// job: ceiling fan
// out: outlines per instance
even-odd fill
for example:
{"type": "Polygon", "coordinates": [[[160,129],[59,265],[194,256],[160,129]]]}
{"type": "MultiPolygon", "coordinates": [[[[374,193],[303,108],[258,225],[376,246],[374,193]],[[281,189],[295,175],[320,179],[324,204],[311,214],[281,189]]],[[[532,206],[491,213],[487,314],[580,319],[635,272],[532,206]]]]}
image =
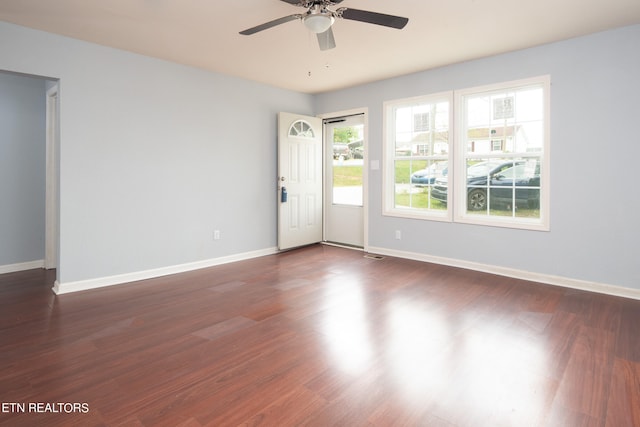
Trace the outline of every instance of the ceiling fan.
{"type": "Polygon", "coordinates": [[[321,50],[328,50],[336,47],[334,36],[331,28],[336,19],[339,18],[384,26],[397,29],[401,29],[405,27],[408,22],[408,18],[374,12],[363,10],[341,7],[335,10],[328,9],[342,2],[344,0],[280,0],[292,5],[302,7],[307,9],[306,13],[294,14],[270,21],[260,25],[241,31],[240,34],[245,35],[250,35],[293,20],[302,20],[305,26],[311,31],[317,34],[318,42],[321,50]]]}

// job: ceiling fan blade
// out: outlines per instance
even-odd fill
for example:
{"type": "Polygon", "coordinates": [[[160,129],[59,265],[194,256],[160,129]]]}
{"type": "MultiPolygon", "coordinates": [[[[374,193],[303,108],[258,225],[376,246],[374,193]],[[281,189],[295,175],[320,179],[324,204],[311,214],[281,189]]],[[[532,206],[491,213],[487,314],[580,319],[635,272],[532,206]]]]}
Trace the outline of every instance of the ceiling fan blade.
{"type": "Polygon", "coordinates": [[[317,38],[319,45],[321,51],[332,49],[336,47],[335,41],[332,29],[330,26],[329,29],[322,33],[317,33],[317,38]]]}
{"type": "MultiPolygon", "coordinates": [[[[311,2],[303,0],[280,0],[282,1],[292,5],[304,7],[309,7],[313,6],[313,2],[311,2]]],[[[344,0],[325,0],[321,3],[325,6],[330,5],[336,5],[342,2],[344,0]]]]}
{"type": "Polygon", "coordinates": [[[408,22],[408,18],[374,12],[363,10],[347,8],[342,8],[338,10],[341,12],[341,17],[345,19],[352,20],[384,26],[399,29],[404,28],[408,22]]]}
{"type": "Polygon", "coordinates": [[[256,33],[273,27],[287,22],[302,18],[302,14],[294,14],[277,19],[245,30],[240,32],[240,34],[245,35],[251,35],[256,33]]]}

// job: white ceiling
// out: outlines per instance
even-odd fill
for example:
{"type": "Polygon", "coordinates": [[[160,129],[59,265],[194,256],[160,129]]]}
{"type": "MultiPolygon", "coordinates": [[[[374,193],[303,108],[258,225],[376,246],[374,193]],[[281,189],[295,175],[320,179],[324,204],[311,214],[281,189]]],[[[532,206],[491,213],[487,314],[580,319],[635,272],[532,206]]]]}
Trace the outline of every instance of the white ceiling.
{"type": "Polygon", "coordinates": [[[338,20],[333,27],[337,48],[323,52],[319,50],[315,36],[296,20],[250,36],[238,35],[239,31],[287,15],[305,12],[302,8],[277,0],[0,0],[0,20],[138,53],[307,93],[317,93],[477,58],[565,39],[640,22],[640,0],[344,0],[339,7],[349,7],[408,17],[410,22],[402,31],[354,21],[338,20]]]}

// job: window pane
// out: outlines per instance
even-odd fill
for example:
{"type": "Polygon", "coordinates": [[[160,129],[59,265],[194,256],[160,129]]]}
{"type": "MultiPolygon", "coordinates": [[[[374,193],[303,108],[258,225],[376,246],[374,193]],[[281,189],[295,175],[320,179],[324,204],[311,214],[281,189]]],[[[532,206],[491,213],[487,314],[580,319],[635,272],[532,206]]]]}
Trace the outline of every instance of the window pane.
{"type": "Polygon", "coordinates": [[[540,158],[535,157],[531,158],[496,158],[467,160],[466,183],[466,193],[467,213],[477,215],[522,217],[539,218],[540,190],[540,158]]]}
{"type": "Polygon", "coordinates": [[[364,125],[351,126],[337,127],[333,129],[333,163],[332,167],[333,187],[333,198],[332,200],[334,204],[359,206],[363,206],[363,155],[364,151],[363,138],[363,133],[364,125]]]}
{"type": "Polygon", "coordinates": [[[470,127],[487,127],[490,122],[490,100],[489,96],[472,96],[467,98],[466,110],[465,113],[467,125],[470,127]]]}
{"type": "Polygon", "coordinates": [[[516,111],[516,121],[520,122],[533,121],[542,121],[544,118],[544,102],[543,104],[544,96],[543,89],[540,87],[534,87],[530,88],[524,88],[516,92],[516,103],[518,107],[516,111]]]}
{"type": "Polygon", "coordinates": [[[395,109],[395,156],[411,156],[411,140],[413,136],[413,116],[412,107],[404,107],[395,109]]]}
{"type": "Polygon", "coordinates": [[[404,159],[395,161],[395,181],[394,186],[395,190],[394,203],[394,207],[399,208],[418,208],[420,204],[418,194],[420,191],[416,189],[416,187],[411,185],[411,178],[414,173],[426,167],[428,161],[424,160],[420,160],[404,159]]]}
{"type": "Polygon", "coordinates": [[[525,122],[518,125],[516,135],[515,151],[522,153],[542,152],[544,145],[544,123],[540,120],[535,122],[525,122]]]}
{"type": "Polygon", "coordinates": [[[449,131],[449,103],[444,101],[439,103],[427,103],[395,108],[394,110],[395,124],[394,129],[395,151],[394,156],[398,157],[421,156],[427,156],[436,154],[445,155],[449,152],[449,131]]]}
{"type": "Polygon", "coordinates": [[[411,207],[424,209],[447,210],[446,192],[444,199],[437,200],[432,197],[432,188],[436,185],[447,186],[448,164],[447,160],[440,160],[431,158],[427,160],[424,167],[413,172],[410,177],[410,191],[412,204],[411,207]]]}

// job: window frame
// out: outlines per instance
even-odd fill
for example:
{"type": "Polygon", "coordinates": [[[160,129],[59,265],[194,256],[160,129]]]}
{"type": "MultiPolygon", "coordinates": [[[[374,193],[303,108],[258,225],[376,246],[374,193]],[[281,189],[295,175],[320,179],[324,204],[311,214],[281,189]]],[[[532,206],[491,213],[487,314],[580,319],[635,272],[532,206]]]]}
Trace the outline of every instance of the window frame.
{"type": "MultiPolygon", "coordinates": [[[[386,101],[383,104],[383,215],[413,219],[419,219],[542,231],[550,231],[550,194],[551,190],[550,171],[550,96],[551,80],[549,74],[537,77],[508,81],[462,89],[386,101]],[[511,158],[515,160],[521,157],[534,157],[540,159],[539,217],[529,218],[513,216],[486,215],[468,214],[467,209],[467,188],[466,175],[467,149],[465,114],[465,97],[476,96],[485,93],[513,90],[517,91],[528,86],[538,86],[542,88],[543,94],[542,106],[543,110],[542,149],[541,153],[498,153],[490,152],[481,156],[488,158],[511,158]],[[424,104],[431,104],[445,101],[449,103],[448,173],[447,192],[449,196],[446,210],[421,208],[396,207],[396,160],[403,157],[396,156],[395,110],[400,108],[424,104]]],[[[443,156],[407,156],[416,160],[443,156]]],[[[494,141],[492,137],[489,142],[493,148],[494,141]]]]}
{"type": "MultiPolygon", "coordinates": [[[[449,106],[448,130],[449,131],[447,161],[450,166],[453,160],[452,153],[455,142],[453,123],[454,112],[453,91],[446,91],[437,93],[387,101],[383,102],[383,146],[383,215],[407,218],[452,222],[452,210],[449,204],[445,210],[439,209],[424,209],[405,207],[395,207],[395,173],[395,160],[402,159],[425,160],[444,157],[432,155],[401,157],[396,155],[395,126],[395,114],[389,114],[390,111],[394,111],[399,108],[414,106],[424,104],[433,104],[447,101],[449,106]]],[[[414,118],[412,117],[412,128],[414,118]]]]}
{"type": "Polygon", "coordinates": [[[448,193],[453,195],[453,222],[501,227],[545,231],[549,231],[550,169],[550,75],[536,77],[492,84],[464,89],[455,91],[454,96],[454,155],[453,185],[449,183],[448,193]],[[465,106],[465,97],[476,96],[485,93],[492,93],[520,89],[535,86],[540,86],[543,92],[542,106],[543,110],[543,137],[542,152],[533,154],[520,152],[495,154],[491,153],[483,154],[482,158],[510,158],[514,160],[524,157],[540,157],[540,177],[539,218],[510,217],[470,214],[467,210],[467,185],[465,173],[465,166],[468,159],[475,156],[467,156],[467,141],[464,136],[466,131],[465,122],[466,113],[465,106]]]}

